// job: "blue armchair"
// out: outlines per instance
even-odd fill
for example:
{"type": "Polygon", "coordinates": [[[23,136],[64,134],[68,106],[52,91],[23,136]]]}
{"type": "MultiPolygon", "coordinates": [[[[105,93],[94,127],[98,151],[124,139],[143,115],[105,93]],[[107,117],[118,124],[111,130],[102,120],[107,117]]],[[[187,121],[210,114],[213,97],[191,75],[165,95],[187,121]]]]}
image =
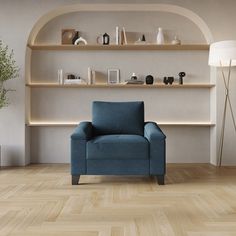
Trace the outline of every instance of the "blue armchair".
{"type": "Polygon", "coordinates": [[[159,185],[163,185],[166,168],[165,141],[166,137],[156,123],[152,122],[144,122],[144,102],[106,102],[94,101],[92,108],[92,122],[81,122],[71,136],[71,165],[72,185],[77,185],[79,182],[80,175],[143,175],[156,176],[159,185]]]}

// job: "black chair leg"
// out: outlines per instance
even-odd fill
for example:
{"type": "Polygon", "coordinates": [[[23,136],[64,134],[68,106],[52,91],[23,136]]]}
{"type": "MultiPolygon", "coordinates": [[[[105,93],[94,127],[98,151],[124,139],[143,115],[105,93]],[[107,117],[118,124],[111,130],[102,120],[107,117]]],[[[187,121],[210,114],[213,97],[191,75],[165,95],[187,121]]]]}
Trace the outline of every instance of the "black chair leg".
{"type": "Polygon", "coordinates": [[[164,185],[165,184],[164,181],[164,175],[157,175],[156,178],[157,176],[157,181],[159,185],[164,185]]]}
{"type": "Polygon", "coordinates": [[[79,183],[80,175],[72,175],[72,185],[78,185],[79,183]]]}

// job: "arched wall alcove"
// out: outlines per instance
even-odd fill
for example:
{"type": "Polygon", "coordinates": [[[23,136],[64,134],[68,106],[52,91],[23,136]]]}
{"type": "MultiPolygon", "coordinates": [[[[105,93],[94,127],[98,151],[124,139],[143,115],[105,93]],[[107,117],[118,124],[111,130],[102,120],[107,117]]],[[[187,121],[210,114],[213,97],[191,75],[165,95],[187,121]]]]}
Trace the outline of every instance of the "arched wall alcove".
{"type": "MultiPolygon", "coordinates": [[[[32,77],[31,73],[32,67],[34,68],[38,65],[32,65],[32,51],[30,47],[32,45],[36,45],[44,42],[37,41],[41,36],[41,34],[45,29],[46,26],[60,17],[64,17],[69,14],[73,14],[78,13],[84,14],[96,12],[97,13],[109,12],[117,14],[120,12],[125,13],[125,12],[138,13],[142,12],[143,13],[153,13],[158,12],[162,13],[173,14],[186,18],[186,20],[192,22],[196,27],[202,34],[205,41],[204,42],[205,44],[209,44],[213,41],[213,37],[210,30],[205,22],[195,13],[185,8],[173,5],[165,4],[74,4],[76,5],[63,6],[51,11],[40,18],[31,31],[28,40],[28,46],[26,53],[26,83],[30,82],[32,77]]],[[[210,103],[209,107],[210,119],[213,125],[216,123],[216,105],[215,107],[216,99],[215,100],[216,93],[215,88],[212,88],[210,94],[210,103]]],[[[214,164],[215,162],[215,151],[216,147],[215,126],[211,126],[210,130],[211,136],[209,143],[210,143],[210,162],[214,164]]],[[[30,123],[31,118],[30,116],[31,110],[30,97],[31,91],[29,87],[26,90],[26,112],[26,123],[30,123]]],[[[215,84],[215,71],[210,69],[210,77],[208,82],[215,84]]]]}
{"type": "Polygon", "coordinates": [[[205,38],[207,43],[213,42],[213,37],[209,28],[205,22],[194,12],[188,9],[178,6],[166,4],[109,4],[111,5],[105,4],[87,4],[89,5],[81,4],[74,4],[76,5],[63,6],[51,11],[40,18],[33,28],[29,36],[28,44],[34,44],[36,38],[40,30],[49,22],[55,17],[69,13],[78,12],[103,12],[107,11],[112,12],[120,12],[118,11],[125,12],[125,11],[132,12],[167,12],[177,14],[185,17],[196,24],[196,25],[201,31],[205,38]]]}

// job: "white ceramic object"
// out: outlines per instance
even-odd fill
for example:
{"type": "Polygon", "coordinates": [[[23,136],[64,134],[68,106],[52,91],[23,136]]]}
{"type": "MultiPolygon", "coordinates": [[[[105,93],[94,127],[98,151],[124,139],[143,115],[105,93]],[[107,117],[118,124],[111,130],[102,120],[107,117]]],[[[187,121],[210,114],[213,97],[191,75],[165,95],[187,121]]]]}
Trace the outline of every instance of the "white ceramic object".
{"type": "Polygon", "coordinates": [[[72,85],[71,84],[73,85],[74,84],[87,84],[81,79],[65,79],[64,84],[72,85]]]}
{"type": "Polygon", "coordinates": [[[175,45],[181,45],[181,41],[176,35],[172,41],[172,44],[175,45]]]}
{"type": "Polygon", "coordinates": [[[117,25],[116,30],[116,36],[115,40],[117,41],[115,41],[116,45],[119,45],[120,41],[119,32],[119,28],[117,25]]]}
{"type": "Polygon", "coordinates": [[[63,76],[63,71],[64,70],[60,69],[58,71],[58,82],[59,84],[63,84],[64,83],[63,76]]]}
{"type": "Polygon", "coordinates": [[[92,72],[91,67],[88,67],[88,75],[87,84],[91,85],[92,83],[92,72]]]}
{"type": "Polygon", "coordinates": [[[74,45],[77,45],[81,42],[86,45],[87,45],[87,42],[84,38],[80,37],[75,41],[74,45]]]}
{"type": "Polygon", "coordinates": [[[158,45],[163,44],[165,43],[163,31],[163,29],[159,27],[158,29],[157,38],[156,42],[158,45]]]}

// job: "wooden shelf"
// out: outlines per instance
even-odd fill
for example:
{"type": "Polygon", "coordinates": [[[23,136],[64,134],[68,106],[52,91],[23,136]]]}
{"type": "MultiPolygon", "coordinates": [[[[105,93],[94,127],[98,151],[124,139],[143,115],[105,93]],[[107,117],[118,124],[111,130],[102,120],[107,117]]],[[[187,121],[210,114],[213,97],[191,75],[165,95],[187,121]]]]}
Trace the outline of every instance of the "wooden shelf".
{"type": "MultiPolygon", "coordinates": [[[[40,121],[31,121],[25,125],[32,127],[66,127],[77,126],[80,122],[81,121],[63,122],[50,122],[44,121],[46,122],[40,121]]],[[[209,127],[214,126],[216,125],[210,122],[157,122],[158,125],[163,126],[198,126],[209,127]]]]}
{"type": "Polygon", "coordinates": [[[148,85],[144,84],[143,85],[131,84],[118,84],[114,85],[106,84],[96,84],[92,85],[82,84],[64,85],[53,83],[29,83],[31,84],[26,84],[27,87],[36,88],[149,88],[147,89],[156,88],[162,88],[166,89],[177,88],[211,88],[215,86],[214,84],[189,84],[185,84],[181,85],[177,84],[167,85],[159,83],[159,84],[148,85]]]}
{"type": "Polygon", "coordinates": [[[131,44],[127,45],[29,45],[27,46],[33,50],[82,50],[132,50],[209,50],[209,45],[205,44],[193,44],[173,45],[169,44],[163,45],[150,44],[142,45],[138,45],[131,44]]]}

